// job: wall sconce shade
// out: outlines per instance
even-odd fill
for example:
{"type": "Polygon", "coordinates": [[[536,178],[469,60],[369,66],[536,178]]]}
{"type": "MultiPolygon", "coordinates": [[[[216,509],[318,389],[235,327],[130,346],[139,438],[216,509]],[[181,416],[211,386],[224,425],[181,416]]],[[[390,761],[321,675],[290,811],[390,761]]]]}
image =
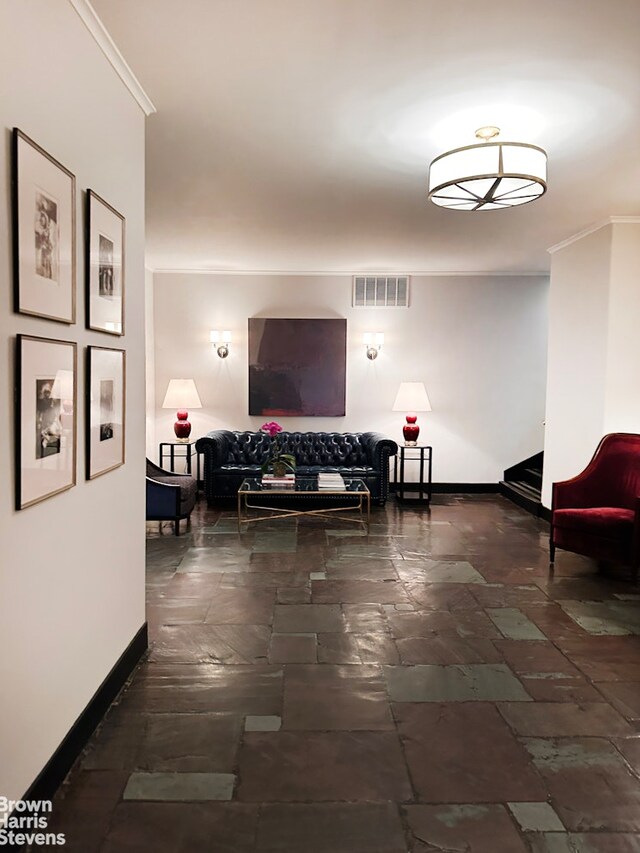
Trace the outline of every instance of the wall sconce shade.
{"type": "Polygon", "coordinates": [[[363,335],[363,342],[365,345],[367,358],[371,360],[375,360],[384,343],[384,333],[380,332],[365,332],[363,335]]]}
{"type": "Polygon", "coordinates": [[[229,355],[229,350],[232,337],[231,332],[227,330],[221,332],[217,330],[212,330],[210,333],[210,341],[220,358],[225,358],[229,355]]]}
{"type": "Polygon", "coordinates": [[[174,425],[174,431],[177,438],[183,441],[188,440],[191,430],[191,425],[188,419],[188,409],[203,408],[193,379],[170,379],[163,403],[161,408],[177,409],[177,419],[174,425]]]}
{"type": "Polygon", "coordinates": [[[420,430],[415,413],[421,411],[432,411],[424,383],[420,382],[404,382],[400,385],[391,411],[406,411],[406,422],[403,426],[403,434],[405,441],[405,446],[416,446],[420,430]]]}

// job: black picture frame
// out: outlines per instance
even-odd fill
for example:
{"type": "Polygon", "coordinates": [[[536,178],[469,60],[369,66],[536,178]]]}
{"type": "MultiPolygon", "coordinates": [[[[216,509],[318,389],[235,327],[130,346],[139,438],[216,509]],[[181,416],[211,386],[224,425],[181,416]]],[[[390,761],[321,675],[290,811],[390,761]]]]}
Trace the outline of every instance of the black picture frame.
{"type": "Polygon", "coordinates": [[[126,218],[93,190],[88,189],[86,195],[85,262],[85,294],[86,328],[116,336],[123,336],[125,324],[125,253],[126,218]]]}
{"type": "Polygon", "coordinates": [[[126,350],[96,346],[88,346],[86,353],[85,392],[85,475],[87,480],[93,480],[125,464],[126,416],[126,350]]]}
{"type": "Polygon", "coordinates": [[[12,204],[14,311],[71,325],[76,322],[76,180],[74,174],[17,127],[12,129],[12,204]]]}
{"type": "Polygon", "coordinates": [[[22,510],[76,486],[77,420],[77,343],[20,334],[16,336],[15,375],[15,510],[22,510]]]}

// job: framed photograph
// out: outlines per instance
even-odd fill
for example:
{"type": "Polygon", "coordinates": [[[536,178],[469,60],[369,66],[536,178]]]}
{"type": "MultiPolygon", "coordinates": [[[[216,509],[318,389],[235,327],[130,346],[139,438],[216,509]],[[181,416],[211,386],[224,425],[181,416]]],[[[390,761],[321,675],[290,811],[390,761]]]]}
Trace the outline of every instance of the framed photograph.
{"type": "Polygon", "coordinates": [[[14,127],[13,134],[13,223],[14,245],[14,311],[71,324],[75,323],[76,300],[75,295],[75,176],[21,131],[14,127]]]}
{"type": "Polygon", "coordinates": [[[72,487],[76,481],[77,347],[75,343],[18,334],[16,353],[16,509],[21,510],[72,487]]]}
{"type": "Polygon", "coordinates": [[[125,449],[125,391],[126,387],[125,366],[125,350],[89,346],[87,350],[86,391],[86,478],[91,479],[106,473],[124,464],[125,449]]]}
{"type": "Polygon", "coordinates": [[[124,276],[125,254],[125,218],[93,191],[87,190],[86,274],[87,287],[86,300],[86,324],[89,329],[100,331],[115,335],[124,335],[124,276]]]}

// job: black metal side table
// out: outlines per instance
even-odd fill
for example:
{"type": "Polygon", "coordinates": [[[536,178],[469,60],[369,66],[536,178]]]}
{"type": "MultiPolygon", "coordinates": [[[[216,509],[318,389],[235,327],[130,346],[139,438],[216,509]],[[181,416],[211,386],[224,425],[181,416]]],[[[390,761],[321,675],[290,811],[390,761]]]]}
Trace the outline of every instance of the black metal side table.
{"type": "Polygon", "coordinates": [[[431,446],[419,445],[410,446],[399,445],[398,453],[394,458],[394,477],[396,492],[396,499],[403,503],[430,504],[432,495],[432,460],[433,452],[431,446]],[[405,481],[405,461],[419,461],[419,482],[407,485],[405,481]],[[425,466],[426,468],[426,480],[425,477],[425,466]]]}
{"type": "Polygon", "coordinates": [[[200,456],[196,450],[196,443],[191,441],[181,442],[161,442],[159,445],[159,464],[162,469],[165,457],[168,458],[169,469],[165,469],[175,473],[175,468],[176,460],[185,459],[185,472],[192,474],[192,460],[195,455],[196,461],[196,481],[198,489],[201,481],[200,462],[200,456]],[[185,453],[176,453],[176,448],[185,448],[185,453]]]}

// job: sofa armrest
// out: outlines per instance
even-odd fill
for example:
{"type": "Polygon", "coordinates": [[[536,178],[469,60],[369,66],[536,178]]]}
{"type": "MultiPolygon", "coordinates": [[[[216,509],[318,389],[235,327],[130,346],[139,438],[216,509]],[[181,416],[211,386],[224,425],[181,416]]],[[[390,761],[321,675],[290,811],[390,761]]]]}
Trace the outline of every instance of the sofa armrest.
{"type": "Polygon", "coordinates": [[[179,485],[165,483],[146,477],[146,499],[147,515],[165,515],[168,517],[175,517],[180,515],[181,489],[179,485]]]}
{"type": "Polygon", "coordinates": [[[377,470],[383,469],[383,461],[387,461],[390,456],[395,456],[398,450],[398,446],[396,442],[377,432],[368,432],[362,434],[362,443],[366,450],[369,464],[377,470]]]}
{"type": "Polygon", "coordinates": [[[197,452],[205,455],[205,469],[217,468],[226,463],[228,459],[230,444],[234,437],[233,433],[227,430],[217,430],[211,432],[197,440],[196,445],[197,452]]]}

